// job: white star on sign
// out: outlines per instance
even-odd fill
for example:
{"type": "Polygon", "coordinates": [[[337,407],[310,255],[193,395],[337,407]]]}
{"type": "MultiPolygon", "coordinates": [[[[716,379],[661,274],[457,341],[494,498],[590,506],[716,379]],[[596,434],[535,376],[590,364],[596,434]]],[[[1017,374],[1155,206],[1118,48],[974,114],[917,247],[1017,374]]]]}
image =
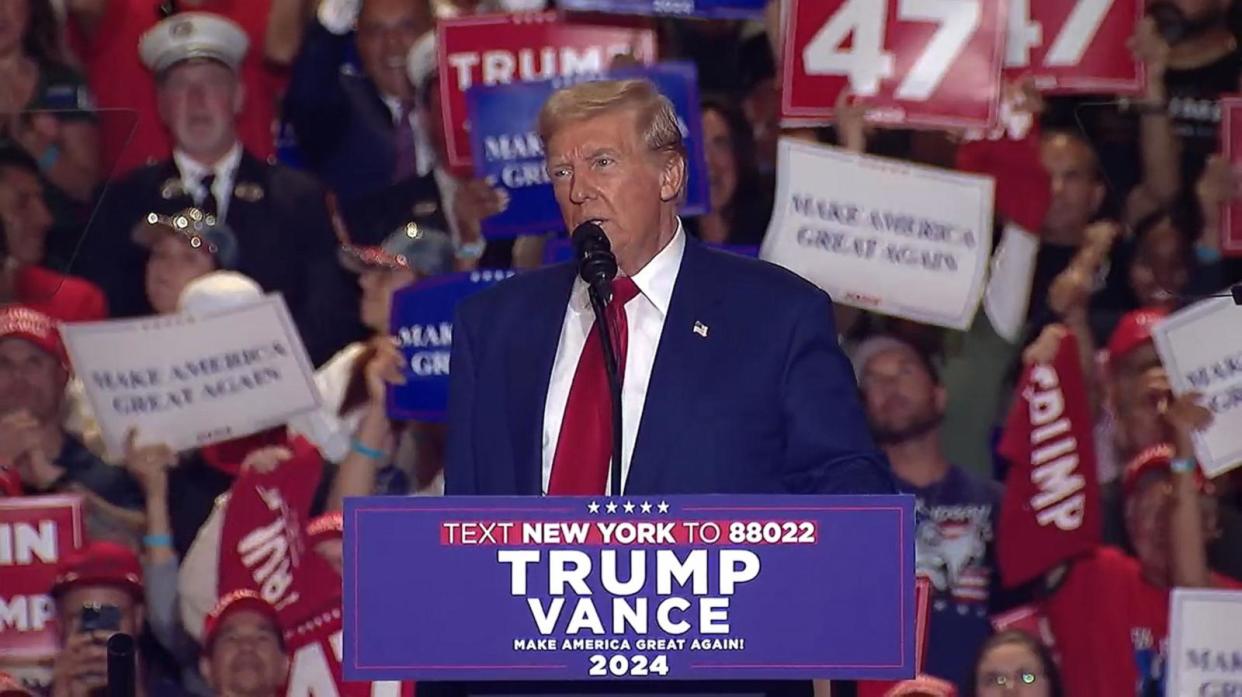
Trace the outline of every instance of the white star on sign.
{"type": "Polygon", "coordinates": [[[670,507],[665,501],[661,501],[657,508],[660,513],[667,513],[670,507]]]}
{"type": "Polygon", "coordinates": [[[606,507],[607,512],[611,514],[616,512],[618,507],[615,502],[610,501],[606,507]]]}
{"type": "Polygon", "coordinates": [[[628,500],[624,506],[625,513],[633,513],[635,509],[635,505],[628,500]]]}
{"type": "Polygon", "coordinates": [[[600,507],[598,503],[593,501],[588,504],[588,511],[593,514],[598,513],[600,507]]]}
{"type": "Polygon", "coordinates": [[[652,505],[648,502],[644,501],[640,508],[642,513],[650,513],[652,509],[652,505]]]}

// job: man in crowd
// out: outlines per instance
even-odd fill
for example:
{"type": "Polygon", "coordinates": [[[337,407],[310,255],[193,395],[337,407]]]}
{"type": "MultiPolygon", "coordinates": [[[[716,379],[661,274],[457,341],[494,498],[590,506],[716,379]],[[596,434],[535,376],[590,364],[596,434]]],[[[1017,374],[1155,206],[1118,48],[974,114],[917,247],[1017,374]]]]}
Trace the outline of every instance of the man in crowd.
{"type": "Polygon", "coordinates": [[[889,460],[900,491],[916,496],[916,573],[930,579],[933,590],[926,673],[952,680],[964,692],[971,683],[973,663],[981,645],[991,632],[989,617],[993,610],[994,528],[1000,500],[998,488],[991,482],[982,481],[945,459],[942,449],[940,425],[947,397],[929,357],[908,343],[892,337],[877,336],[861,342],[852,355],[871,432],[889,460]]]}
{"type": "Polygon", "coordinates": [[[97,287],[81,279],[55,272],[45,266],[46,244],[53,220],[44,199],[44,189],[37,163],[22,151],[9,147],[0,147],[0,302],[18,302],[46,313],[60,321],[88,321],[105,319],[108,313],[104,295],[97,287]]]}
{"type": "Polygon", "coordinates": [[[67,14],[66,26],[69,42],[79,58],[99,111],[101,159],[105,176],[114,170],[117,176],[168,157],[176,145],[162,126],[153,77],[134,50],[146,32],[175,12],[207,12],[224,17],[243,28],[250,45],[257,47],[240,62],[239,75],[248,98],[246,109],[238,114],[238,138],[250,153],[263,161],[275,154],[274,123],[285,78],[276,65],[287,65],[289,55],[296,50],[296,33],[282,30],[283,26],[301,27],[302,0],[182,0],[159,2],[148,0],[74,0],[63,4],[67,14]]]}
{"type": "Polygon", "coordinates": [[[201,673],[218,697],[278,697],[289,670],[289,662],[277,612],[274,607],[253,590],[238,590],[225,595],[205,620],[202,656],[200,660],[201,673]]]}
{"type": "MultiPolygon", "coordinates": [[[[417,153],[417,121],[414,115],[414,93],[406,73],[406,57],[417,38],[434,27],[428,0],[362,0],[326,0],[319,5],[316,19],[308,25],[300,53],[295,62],[285,103],[285,115],[292,124],[300,147],[312,169],[344,203],[426,170],[416,162],[428,153],[417,153]],[[361,62],[362,74],[344,66],[351,43],[349,33],[356,26],[353,42],[361,62]]],[[[367,244],[377,243],[379,238],[355,240],[367,244]]]]}
{"type": "MultiPolygon", "coordinates": [[[[138,557],[129,547],[107,541],[92,541],[80,550],[70,552],[61,560],[51,592],[56,607],[58,624],[61,634],[61,645],[53,668],[52,697],[89,697],[103,691],[107,684],[107,639],[118,632],[136,636],[142,631],[144,620],[144,590],[142,572],[138,557]]],[[[153,694],[144,680],[139,678],[136,682],[136,694],[141,697],[153,694]]],[[[139,660],[140,677],[145,666],[140,655],[139,660]]]]}
{"type": "Polygon", "coordinates": [[[314,361],[323,361],[357,333],[354,292],[336,261],[337,242],[332,232],[322,189],[305,174],[261,161],[245,150],[237,136],[235,120],[242,109],[244,95],[237,73],[248,45],[242,30],[227,19],[202,13],[190,13],[166,19],[145,35],[139,48],[145,64],[156,74],[160,113],[174,138],[173,158],[137,170],[115,184],[102,200],[98,229],[88,234],[83,259],[90,276],[104,286],[116,314],[126,316],[151,312],[143,289],[144,250],[131,240],[132,229],[151,212],[170,214],[192,206],[229,224],[239,242],[238,267],[268,291],[282,292],[314,361]]]}
{"type": "Polygon", "coordinates": [[[431,168],[429,172],[407,176],[393,184],[343,206],[353,235],[358,241],[377,240],[412,219],[448,233],[453,244],[457,267],[462,270],[477,268],[508,268],[513,261],[513,242],[509,240],[483,240],[480,222],[488,216],[502,211],[507,204],[507,193],[480,180],[461,179],[448,171],[447,148],[440,97],[436,34],[428,33],[416,42],[408,57],[409,81],[414,89],[417,121],[429,144],[422,154],[431,168]]]}
{"type": "Polygon", "coordinates": [[[92,539],[109,538],[131,540],[141,531],[142,493],[123,470],[103,462],[63,427],[61,418],[70,371],[69,362],[54,322],[50,317],[24,306],[14,305],[0,309],[0,467],[17,471],[24,494],[72,492],[85,494],[88,503],[87,528],[92,539]]]}

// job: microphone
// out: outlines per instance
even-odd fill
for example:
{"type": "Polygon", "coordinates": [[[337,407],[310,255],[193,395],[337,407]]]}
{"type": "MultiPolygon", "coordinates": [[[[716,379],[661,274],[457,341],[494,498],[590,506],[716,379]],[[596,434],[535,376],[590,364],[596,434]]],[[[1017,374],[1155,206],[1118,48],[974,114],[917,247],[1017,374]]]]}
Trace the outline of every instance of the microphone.
{"type": "Polygon", "coordinates": [[[579,267],[579,275],[588,285],[605,303],[611,299],[612,291],[612,281],[617,274],[618,268],[615,256],[612,252],[610,243],[603,230],[598,224],[592,221],[587,221],[576,227],[572,234],[572,241],[579,267]]]}
{"type": "Polygon", "coordinates": [[[606,307],[612,298],[612,282],[618,271],[618,266],[609,241],[601,227],[593,221],[587,221],[576,227],[572,234],[572,241],[579,267],[579,276],[587,283],[592,307],[596,317],[595,327],[601,342],[610,394],[612,434],[612,455],[609,468],[610,492],[613,497],[622,494],[621,466],[622,446],[622,403],[620,366],[606,307]]]}
{"type": "Polygon", "coordinates": [[[129,634],[119,633],[109,638],[107,642],[107,685],[104,694],[108,697],[134,697],[136,690],[135,641],[129,634]]]}

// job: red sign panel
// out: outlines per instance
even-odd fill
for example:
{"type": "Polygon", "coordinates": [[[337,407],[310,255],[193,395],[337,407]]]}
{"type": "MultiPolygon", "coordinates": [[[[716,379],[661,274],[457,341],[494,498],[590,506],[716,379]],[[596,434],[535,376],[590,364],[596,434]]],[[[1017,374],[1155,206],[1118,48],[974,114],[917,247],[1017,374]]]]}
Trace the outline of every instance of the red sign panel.
{"type": "Polygon", "coordinates": [[[11,497],[0,499],[0,655],[12,658],[36,658],[54,655],[58,644],[54,607],[48,592],[55,578],[57,564],[62,557],[83,544],[82,502],[79,496],[11,497]]]}
{"type": "Polygon", "coordinates": [[[473,84],[493,85],[606,72],[613,57],[629,54],[642,64],[653,64],[656,58],[656,38],[652,29],[570,22],[556,13],[464,17],[442,21],[438,28],[439,74],[441,104],[450,167],[459,173],[471,170],[471,161],[465,93],[473,84]]]}
{"type": "Polygon", "coordinates": [[[1031,76],[1039,90],[1058,93],[1089,92],[1136,93],[1144,87],[1144,69],[1127,46],[1144,14],[1143,0],[1009,0],[1009,28],[1005,62],[1007,75],[1015,77],[1031,76]]]}
{"type": "MultiPolygon", "coordinates": [[[[1220,98],[1222,154],[1234,172],[1242,171],[1242,96],[1226,96],[1220,98]]],[[[1233,257],[1242,256],[1242,198],[1237,190],[1224,208],[1221,221],[1221,251],[1224,255],[1233,257]]]]}
{"type": "Polygon", "coordinates": [[[905,125],[938,128],[991,128],[996,125],[1007,27],[1005,5],[1001,0],[793,0],[786,21],[782,100],[782,117],[790,122],[820,122],[830,119],[839,93],[848,87],[852,93],[867,100],[870,118],[905,125]]]}

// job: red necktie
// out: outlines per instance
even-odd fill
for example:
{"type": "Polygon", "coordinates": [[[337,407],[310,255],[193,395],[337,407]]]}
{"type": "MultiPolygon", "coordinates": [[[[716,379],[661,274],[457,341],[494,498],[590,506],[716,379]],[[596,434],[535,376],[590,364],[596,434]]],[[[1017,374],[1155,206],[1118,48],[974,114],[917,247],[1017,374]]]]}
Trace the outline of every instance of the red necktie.
{"type": "MultiPolygon", "coordinates": [[[[599,495],[605,492],[612,452],[611,400],[602,344],[598,331],[593,321],[573,378],[563,418],[548,487],[548,495],[599,495]]],[[[617,352],[619,376],[624,376],[628,339],[628,325],[624,306],[639,293],[631,278],[619,277],[613,283],[613,299],[605,309],[613,332],[613,342],[617,352]]]]}

